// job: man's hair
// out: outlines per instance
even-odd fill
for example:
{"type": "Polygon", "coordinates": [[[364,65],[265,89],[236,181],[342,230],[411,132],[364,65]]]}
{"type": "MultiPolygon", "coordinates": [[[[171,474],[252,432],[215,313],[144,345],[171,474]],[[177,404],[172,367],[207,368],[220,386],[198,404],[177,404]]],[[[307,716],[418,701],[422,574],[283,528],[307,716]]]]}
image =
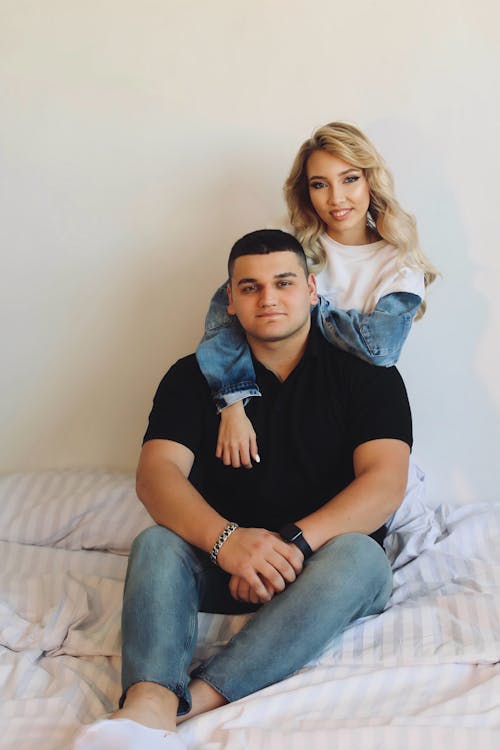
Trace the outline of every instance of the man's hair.
{"type": "Polygon", "coordinates": [[[276,252],[282,252],[287,251],[295,254],[307,277],[309,273],[307,263],[307,259],[302,246],[298,240],[292,235],[284,231],[275,229],[264,229],[254,231],[245,235],[236,241],[231,250],[228,261],[228,274],[230,279],[232,276],[235,260],[239,257],[247,255],[264,255],[276,252]]]}

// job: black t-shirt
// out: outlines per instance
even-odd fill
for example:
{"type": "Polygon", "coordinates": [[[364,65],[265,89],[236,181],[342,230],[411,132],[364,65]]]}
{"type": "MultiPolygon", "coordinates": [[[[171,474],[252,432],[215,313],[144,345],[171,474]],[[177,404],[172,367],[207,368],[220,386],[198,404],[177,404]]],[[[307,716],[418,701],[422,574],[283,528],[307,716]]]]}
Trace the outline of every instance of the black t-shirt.
{"type": "MultiPolygon", "coordinates": [[[[358,445],[374,439],[393,438],[412,444],[411,414],[405,387],[397,369],[372,366],[334,347],[325,341],[317,331],[311,330],[305,354],[297,366],[283,383],[254,358],[257,382],[263,397],[252,397],[245,410],[256,431],[261,462],[250,469],[226,467],[215,455],[219,421],[207,384],[193,355],[181,359],[169,370],[158,387],[144,440],[167,439],[183,444],[194,453],[195,459],[189,479],[208,502],[225,517],[242,525],[276,530],[288,521],[296,521],[322,506],[354,479],[353,452],[358,445]]],[[[380,541],[383,533],[372,535],[380,541]]]]}

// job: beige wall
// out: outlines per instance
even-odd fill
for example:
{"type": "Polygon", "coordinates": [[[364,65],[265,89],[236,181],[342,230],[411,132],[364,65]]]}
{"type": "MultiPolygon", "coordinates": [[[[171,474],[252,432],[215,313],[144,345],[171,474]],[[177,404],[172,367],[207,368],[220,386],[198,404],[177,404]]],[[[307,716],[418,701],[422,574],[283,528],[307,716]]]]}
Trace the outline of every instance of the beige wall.
{"type": "Polygon", "coordinates": [[[400,364],[413,404],[417,459],[427,472],[434,500],[498,500],[495,464],[498,455],[499,361],[498,272],[499,76],[498,33],[500,14],[496,0],[421,0],[342,3],[331,0],[255,0],[252,4],[235,0],[0,0],[0,183],[2,272],[0,276],[2,362],[1,373],[1,471],[89,464],[133,469],[155,386],[170,362],[196,346],[210,293],[224,277],[227,249],[240,234],[275,221],[283,212],[281,186],[296,149],[315,127],[335,118],[355,121],[374,139],[394,171],[401,202],[417,214],[424,248],[445,276],[431,291],[428,316],[414,329],[400,364]]]}

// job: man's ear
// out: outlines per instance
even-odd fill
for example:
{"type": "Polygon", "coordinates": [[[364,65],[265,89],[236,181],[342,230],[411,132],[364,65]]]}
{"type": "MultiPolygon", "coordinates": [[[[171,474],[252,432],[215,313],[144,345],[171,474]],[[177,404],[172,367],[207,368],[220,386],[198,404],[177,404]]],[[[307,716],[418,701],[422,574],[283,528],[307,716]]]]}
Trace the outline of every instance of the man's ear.
{"type": "Polygon", "coordinates": [[[315,275],[311,273],[308,277],[308,284],[310,295],[310,299],[311,305],[316,305],[318,302],[318,297],[316,279],[315,275]]]}
{"type": "Polygon", "coordinates": [[[231,285],[231,281],[229,281],[226,288],[227,292],[228,301],[227,310],[228,314],[233,315],[235,315],[235,313],[233,305],[233,301],[231,285]]]}

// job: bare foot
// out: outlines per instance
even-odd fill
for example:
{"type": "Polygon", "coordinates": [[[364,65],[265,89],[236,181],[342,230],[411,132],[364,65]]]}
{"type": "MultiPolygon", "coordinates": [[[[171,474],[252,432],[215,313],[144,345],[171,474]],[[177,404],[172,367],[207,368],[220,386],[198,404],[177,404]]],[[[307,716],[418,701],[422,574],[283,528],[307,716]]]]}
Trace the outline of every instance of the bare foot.
{"type": "Polygon", "coordinates": [[[194,678],[191,682],[189,686],[192,699],[192,707],[188,714],[177,717],[177,724],[180,724],[186,720],[198,715],[222,706],[228,703],[227,699],[218,692],[207,683],[202,680],[194,678]]]}
{"type": "Polygon", "coordinates": [[[129,719],[153,729],[163,729],[175,732],[178,703],[178,698],[174,693],[162,686],[155,683],[141,682],[135,684],[128,689],[123,708],[118,710],[111,715],[109,719],[129,719]]]}

